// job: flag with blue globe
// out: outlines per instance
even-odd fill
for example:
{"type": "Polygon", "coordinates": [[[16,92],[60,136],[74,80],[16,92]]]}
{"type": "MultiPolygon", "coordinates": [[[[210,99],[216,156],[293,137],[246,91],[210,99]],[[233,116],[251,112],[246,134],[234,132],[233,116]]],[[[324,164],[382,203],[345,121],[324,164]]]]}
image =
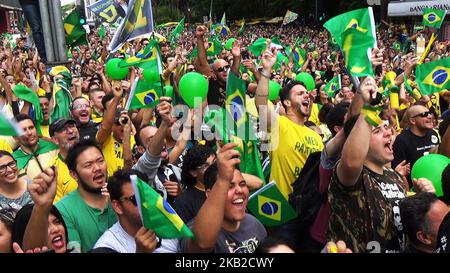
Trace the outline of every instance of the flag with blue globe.
{"type": "Polygon", "coordinates": [[[450,57],[443,59],[419,65],[416,69],[416,79],[418,86],[419,84],[420,92],[424,95],[430,95],[434,93],[439,92],[443,90],[448,90],[450,87],[450,57]]]}

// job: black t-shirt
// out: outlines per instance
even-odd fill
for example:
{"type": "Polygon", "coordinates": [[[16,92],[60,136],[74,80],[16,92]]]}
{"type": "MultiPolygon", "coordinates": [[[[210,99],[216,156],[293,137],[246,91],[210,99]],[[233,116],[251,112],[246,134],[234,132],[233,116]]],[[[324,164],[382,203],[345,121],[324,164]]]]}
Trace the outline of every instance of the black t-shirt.
{"type": "Polygon", "coordinates": [[[222,85],[219,81],[214,79],[210,79],[209,82],[209,87],[208,91],[207,98],[208,105],[217,105],[222,108],[225,104],[226,98],[226,85],[224,84],[222,85]]]}
{"type": "Polygon", "coordinates": [[[92,122],[88,123],[90,124],[84,125],[77,125],[80,137],[80,142],[83,141],[92,141],[96,142],[96,135],[98,130],[98,126],[97,126],[92,122]]]}
{"type": "MultiPolygon", "coordinates": [[[[393,147],[394,155],[394,159],[391,165],[393,169],[400,163],[404,160],[411,164],[411,168],[418,159],[423,156],[429,154],[430,149],[436,147],[440,142],[438,135],[434,130],[429,130],[425,136],[421,137],[414,135],[411,130],[407,129],[398,136],[395,141],[393,147]]],[[[408,175],[408,180],[411,187],[411,179],[408,175]]]]}
{"type": "Polygon", "coordinates": [[[175,200],[173,208],[184,222],[187,223],[193,219],[197,214],[204,202],[205,202],[206,198],[205,192],[200,190],[195,187],[190,187],[178,197],[175,200]]]}
{"type": "Polygon", "coordinates": [[[450,213],[447,213],[447,214],[444,218],[439,228],[437,239],[437,248],[436,252],[439,253],[450,253],[450,248],[448,245],[450,237],[450,213]]]}
{"type": "MultiPolygon", "coordinates": [[[[240,223],[238,230],[231,232],[227,231],[222,228],[219,233],[213,252],[216,253],[254,253],[259,244],[267,237],[267,233],[263,225],[253,216],[247,213],[244,218],[240,223]]],[[[188,240],[187,238],[182,238],[180,241],[180,249],[182,253],[186,253],[188,240]]],[[[190,228],[194,225],[194,221],[187,224],[190,228]]]]}

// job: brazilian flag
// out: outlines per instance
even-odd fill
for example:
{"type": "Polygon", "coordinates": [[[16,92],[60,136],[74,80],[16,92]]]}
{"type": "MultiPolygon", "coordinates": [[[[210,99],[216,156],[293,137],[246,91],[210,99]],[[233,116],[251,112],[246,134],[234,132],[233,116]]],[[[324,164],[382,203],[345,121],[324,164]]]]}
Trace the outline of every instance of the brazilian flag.
{"type": "Polygon", "coordinates": [[[160,54],[159,45],[157,41],[153,39],[152,39],[146,47],[142,50],[136,53],[136,55],[132,57],[127,58],[121,61],[119,65],[121,67],[135,66],[139,66],[145,63],[149,62],[153,62],[155,63],[159,61],[160,63],[160,54]]]}
{"type": "MultiPolygon", "coordinates": [[[[207,56],[214,56],[218,55],[222,52],[223,48],[222,44],[221,43],[216,37],[208,39],[208,46],[206,50],[207,56]]],[[[190,58],[194,58],[198,56],[198,50],[199,49],[195,48],[190,55],[190,58]]]]}
{"type": "Polygon", "coordinates": [[[254,140],[250,140],[243,146],[244,150],[242,152],[240,158],[241,159],[240,168],[241,172],[254,175],[258,177],[265,183],[265,178],[261,162],[260,155],[257,143],[258,142],[254,140]]]}
{"type": "Polygon", "coordinates": [[[63,77],[54,80],[53,89],[53,102],[52,111],[50,115],[50,124],[56,120],[60,118],[70,118],[70,110],[72,102],[72,96],[70,90],[72,80],[72,76],[70,72],[66,67],[62,66],[55,66],[50,70],[49,75],[53,77],[57,75],[61,75],[63,77]]]}
{"type": "Polygon", "coordinates": [[[160,82],[148,82],[144,80],[137,78],[133,84],[126,105],[126,109],[130,109],[155,108],[159,101],[159,99],[162,95],[162,87],[160,82]]]}
{"type": "Polygon", "coordinates": [[[338,75],[334,77],[326,84],[326,85],[324,90],[328,96],[329,98],[334,97],[337,91],[341,89],[341,77],[342,76],[338,75]]]}
{"type": "Polygon", "coordinates": [[[426,26],[435,28],[439,29],[441,26],[444,20],[446,14],[446,10],[425,8],[423,14],[423,23],[422,21],[423,26],[426,26]]]}
{"type": "Polygon", "coordinates": [[[83,44],[88,45],[87,39],[86,36],[87,34],[81,22],[82,20],[81,16],[74,10],[64,19],[64,27],[66,34],[66,42],[68,46],[73,48],[74,47],[83,44]]]}
{"type": "Polygon", "coordinates": [[[306,59],[306,50],[298,47],[294,47],[296,48],[293,51],[293,58],[295,69],[297,70],[301,69],[306,59]]]}
{"type": "Polygon", "coordinates": [[[174,29],[170,35],[170,42],[172,46],[173,48],[174,46],[176,41],[182,32],[184,28],[185,22],[185,17],[183,17],[176,27],[174,29]]]}
{"type": "Polygon", "coordinates": [[[245,19],[242,19],[242,22],[240,27],[238,31],[238,36],[242,36],[244,34],[245,30],[245,19]]]}
{"type": "Polygon", "coordinates": [[[277,187],[275,182],[273,181],[263,187],[252,194],[249,198],[247,207],[252,214],[263,224],[268,227],[278,226],[289,221],[298,216],[292,207],[284,197],[277,187]]]}
{"type": "Polygon", "coordinates": [[[364,76],[373,76],[373,71],[372,64],[370,58],[370,53],[374,43],[374,37],[368,32],[363,32],[356,30],[358,29],[350,28],[342,33],[342,40],[343,44],[341,48],[344,53],[345,57],[345,65],[350,72],[351,75],[363,77],[364,76]]]}
{"type": "Polygon", "coordinates": [[[244,140],[249,140],[248,126],[246,126],[247,120],[247,114],[245,109],[245,105],[246,82],[230,71],[228,76],[227,83],[226,87],[227,97],[225,104],[227,112],[227,128],[232,128],[233,135],[237,136],[244,140]],[[229,122],[231,118],[232,122],[229,122]]]}
{"type": "Polygon", "coordinates": [[[270,43],[270,39],[262,38],[258,38],[252,45],[248,46],[248,49],[253,55],[257,57],[263,54],[267,47],[270,43]]]}
{"type": "Polygon", "coordinates": [[[376,40],[375,27],[373,14],[372,7],[366,8],[350,11],[332,18],[325,23],[324,26],[331,34],[334,39],[342,50],[344,42],[342,39],[342,33],[351,28],[355,29],[362,33],[367,33],[372,36],[374,40],[373,44],[375,45],[376,40]]]}
{"type": "Polygon", "coordinates": [[[416,81],[420,89],[421,94],[426,95],[430,95],[434,93],[439,92],[445,89],[450,89],[450,57],[448,57],[440,60],[422,64],[416,67],[416,81]]]}
{"type": "Polygon", "coordinates": [[[17,84],[13,89],[13,93],[20,99],[29,103],[33,106],[33,108],[35,116],[34,118],[36,126],[36,129],[39,136],[42,136],[41,126],[40,124],[42,123],[44,119],[39,99],[38,95],[30,88],[22,84],[17,84]]]}
{"type": "Polygon", "coordinates": [[[138,178],[135,174],[130,176],[133,187],[142,222],[145,228],[153,230],[159,238],[167,239],[171,239],[189,237],[193,237],[193,234],[187,226],[162,196],[158,194],[155,190],[146,183],[138,178]]]}

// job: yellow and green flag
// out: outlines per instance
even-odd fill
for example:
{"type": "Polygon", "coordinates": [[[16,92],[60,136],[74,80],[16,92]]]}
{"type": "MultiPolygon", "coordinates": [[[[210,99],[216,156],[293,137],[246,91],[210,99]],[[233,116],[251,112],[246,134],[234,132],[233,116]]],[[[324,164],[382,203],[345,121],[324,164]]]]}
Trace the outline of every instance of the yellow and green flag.
{"type": "MultiPolygon", "coordinates": [[[[208,41],[208,47],[206,50],[207,56],[214,56],[218,55],[222,52],[223,48],[222,44],[221,43],[216,37],[212,38],[209,38],[208,41]]],[[[195,48],[190,55],[190,58],[194,58],[198,56],[198,50],[199,49],[195,48]]]]}
{"type": "Polygon", "coordinates": [[[165,199],[160,195],[150,186],[135,175],[131,175],[130,177],[133,187],[142,222],[145,228],[153,230],[159,238],[167,239],[171,239],[189,237],[193,237],[193,233],[191,231],[165,199]]]}
{"type": "Polygon", "coordinates": [[[325,86],[325,88],[324,90],[328,96],[329,97],[334,97],[337,91],[341,89],[341,78],[340,74],[331,79],[325,86]]]}
{"type": "Polygon", "coordinates": [[[374,40],[372,48],[375,47],[376,39],[375,25],[372,8],[366,8],[355,10],[336,16],[327,21],[324,26],[331,34],[334,39],[342,50],[344,42],[342,39],[342,33],[351,28],[358,30],[359,32],[366,33],[372,36],[374,40]]]}
{"type": "Polygon", "coordinates": [[[423,26],[426,26],[435,28],[440,29],[441,26],[444,20],[446,14],[446,10],[425,8],[423,14],[423,23],[422,21],[423,26]]]}
{"type": "Polygon", "coordinates": [[[159,101],[159,100],[162,95],[162,87],[161,82],[150,82],[136,78],[131,89],[125,108],[129,110],[133,109],[150,108],[155,108],[159,101]]]}
{"type": "Polygon", "coordinates": [[[247,207],[252,214],[263,224],[268,227],[278,226],[298,216],[292,207],[284,197],[277,187],[275,182],[272,181],[257,191],[252,194],[249,198],[247,207]]]}
{"type": "Polygon", "coordinates": [[[252,45],[248,46],[248,50],[254,55],[257,57],[263,54],[264,52],[267,48],[270,43],[270,39],[264,38],[258,38],[252,45]]]}
{"type": "MultiPolygon", "coordinates": [[[[247,115],[245,107],[245,94],[247,89],[246,86],[246,82],[230,71],[228,74],[226,89],[227,97],[225,104],[225,109],[226,107],[228,117],[232,118],[233,123],[227,122],[227,129],[230,128],[234,135],[244,140],[249,140],[249,134],[247,128],[247,115]],[[229,127],[233,124],[232,128],[229,127]]],[[[227,121],[230,119],[227,117],[227,121]]]]}
{"type": "Polygon", "coordinates": [[[445,89],[450,89],[450,57],[448,57],[443,59],[427,63],[422,64],[416,67],[416,81],[420,89],[421,94],[426,95],[430,95],[434,93],[439,92],[445,89]]]}
{"type": "Polygon", "coordinates": [[[64,19],[64,27],[66,34],[66,42],[69,47],[74,47],[83,44],[88,45],[87,39],[86,36],[87,34],[85,29],[84,28],[82,23],[84,19],[74,10],[64,19]]]}
{"type": "Polygon", "coordinates": [[[40,125],[43,120],[44,120],[42,111],[38,95],[30,88],[22,84],[17,84],[13,89],[13,93],[20,99],[29,103],[33,106],[34,114],[34,118],[38,135],[42,136],[42,133],[40,125]]]}
{"type": "Polygon", "coordinates": [[[368,32],[362,32],[354,28],[350,28],[342,33],[342,50],[344,54],[345,60],[345,65],[352,76],[373,76],[373,70],[371,60],[370,61],[371,50],[375,41],[373,36],[368,32]]]}
{"type": "Polygon", "coordinates": [[[62,78],[58,78],[54,81],[53,88],[53,102],[52,111],[50,115],[50,124],[56,120],[60,118],[70,118],[70,109],[72,101],[72,97],[70,89],[72,78],[70,71],[66,67],[62,66],[55,66],[50,70],[49,75],[53,77],[61,74],[62,78]]]}
{"type": "Polygon", "coordinates": [[[185,22],[185,17],[183,17],[178,24],[174,29],[171,34],[169,38],[171,44],[173,47],[173,45],[176,41],[182,32],[184,28],[185,22]]]}
{"type": "Polygon", "coordinates": [[[14,119],[7,118],[1,111],[0,114],[0,135],[5,136],[19,136],[24,134],[24,132],[14,119]]]}

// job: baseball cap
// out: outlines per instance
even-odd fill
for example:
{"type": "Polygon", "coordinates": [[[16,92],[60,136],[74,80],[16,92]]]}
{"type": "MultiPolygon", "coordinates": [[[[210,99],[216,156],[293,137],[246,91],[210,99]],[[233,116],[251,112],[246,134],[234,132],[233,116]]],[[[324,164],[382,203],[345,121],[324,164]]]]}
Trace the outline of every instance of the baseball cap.
{"type": "Polygon", "coordinates": [[[71,119],[62,118],[58,119],[51,124],[49,128],[49,133],[52,138],[54,134],[56,132],[57,132],[61,131],[65,126],[66,124],[71,123],[76,124],[76,122],[72,119],[71,119]]]}

